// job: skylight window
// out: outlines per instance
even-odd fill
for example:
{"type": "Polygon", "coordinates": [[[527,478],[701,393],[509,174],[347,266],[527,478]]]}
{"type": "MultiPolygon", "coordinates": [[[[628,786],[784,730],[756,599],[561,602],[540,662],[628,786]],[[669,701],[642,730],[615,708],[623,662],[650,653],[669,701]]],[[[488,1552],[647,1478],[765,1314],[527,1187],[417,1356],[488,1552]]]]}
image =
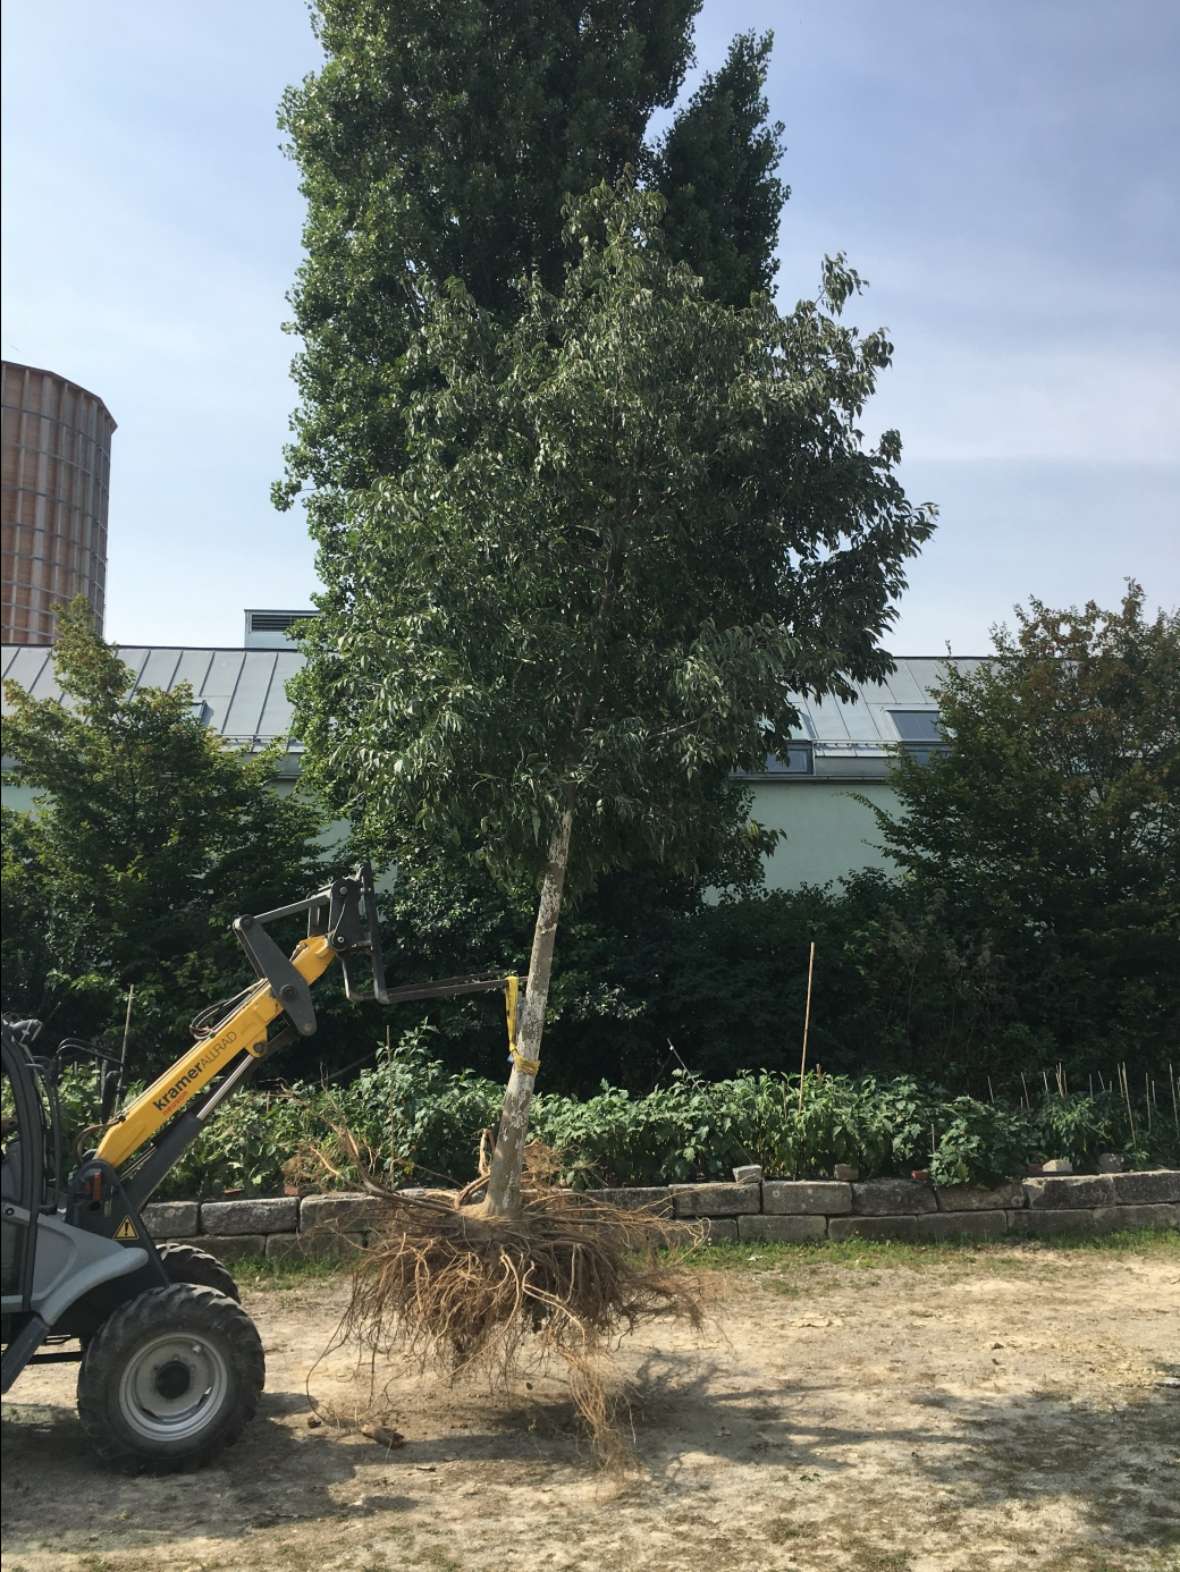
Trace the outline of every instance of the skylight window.
{"type": "Polygon", "coordinates": [[[813,751],[811,742],[791,742],[785,756],[767,755],[764,774],[777,776],[786,775],[812,775],[814,771],[813,751]]]}
{"type": "Polygon", "coordinates": [[[943,743],[946,739],[940,728],[939,715],[937,709],[913,710],[895,710],[889,712],[899,736],[904,742],[917,743],[943,743]]]}

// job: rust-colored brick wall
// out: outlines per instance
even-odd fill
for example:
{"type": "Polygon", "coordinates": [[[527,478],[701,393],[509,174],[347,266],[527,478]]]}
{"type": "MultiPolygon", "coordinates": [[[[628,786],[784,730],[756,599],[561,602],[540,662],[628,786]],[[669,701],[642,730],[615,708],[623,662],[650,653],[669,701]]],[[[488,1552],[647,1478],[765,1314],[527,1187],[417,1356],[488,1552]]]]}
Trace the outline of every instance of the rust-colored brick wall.
{"type": "Polygon", "coordinates": [[[0,480],[0,624],[3,643],[47,643],[54,637],[56,607],[80,593],[87,595],[101,627],[104,613],[111,437],[117,426],[100,398],[55,373],[4,361],[2,367],[2,459],[0,480]]]}

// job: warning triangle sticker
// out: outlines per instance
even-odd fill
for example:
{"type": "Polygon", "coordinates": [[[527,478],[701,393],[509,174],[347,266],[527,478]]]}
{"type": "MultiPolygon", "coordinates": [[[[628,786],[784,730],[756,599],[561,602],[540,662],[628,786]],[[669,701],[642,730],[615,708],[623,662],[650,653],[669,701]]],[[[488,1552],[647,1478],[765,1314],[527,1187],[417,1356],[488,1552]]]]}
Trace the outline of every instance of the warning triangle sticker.
{"type": "Polygon", "coordinates": [[[114,1236],[117,1241],[125,1241],[134,1240],[138,1237],[135,1229],[130,1219],[124,1218],[117,1227],[114,1236]]]}

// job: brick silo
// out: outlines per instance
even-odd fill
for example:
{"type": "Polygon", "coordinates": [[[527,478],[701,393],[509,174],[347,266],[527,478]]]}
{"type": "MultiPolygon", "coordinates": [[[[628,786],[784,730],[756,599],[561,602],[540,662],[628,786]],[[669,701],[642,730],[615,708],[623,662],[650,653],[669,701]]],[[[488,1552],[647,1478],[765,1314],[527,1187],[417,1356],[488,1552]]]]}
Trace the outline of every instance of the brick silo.
{"type": "Polygon", "coordinates": [[[53,641],[56,605],[84,593],[93,608],[101,631],[104,612],[111,438],[117,426],[101,399],[65,378],[49,371],[2,361],[2,474],[0,620],[3,643],[43,644],[53,641]]]}

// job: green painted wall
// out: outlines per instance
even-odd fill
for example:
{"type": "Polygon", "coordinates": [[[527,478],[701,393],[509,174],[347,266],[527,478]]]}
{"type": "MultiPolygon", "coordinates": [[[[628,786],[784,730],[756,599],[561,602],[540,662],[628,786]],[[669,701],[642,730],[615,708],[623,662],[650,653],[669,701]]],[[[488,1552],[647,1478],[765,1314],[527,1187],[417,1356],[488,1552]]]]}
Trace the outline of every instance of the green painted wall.
{"type": "Polygon", "coordinates": [[[34,794],[32,787],[20,787],[10,783],[9,779],[4,779],[0,785],[0,805],[11,811],[32,811],[34,794]]]}
{"type": "Polygon", "coordinates": [[[786,831],[787,839],[780,842],[767,866],[766,885],[769,889],[790,889],[806,883],[821,885],[868,867],[891,869],[895,866],[875,845],[881,838],[872,814],[856,797],[861,794],[875,805],[891,809],[897,808],[897,795],[886,782],[828,782],[812,779],[798,782],[779,781],[750,783],[754,798],[753,817],[768,828],[786,831]]]}
{"type": "MultiPolygon", "coordinates": [[[[862,794],[877,805],[896,809],[896,794],[885,782],[828,782],[812,779],[802,782],[750,782],[754,799],[753,816],[767,827],[786,831],[787,839],[781,842],[767,865],[766,884],[768,889],[793,888],[806,883],[824,884],[866,867],[892,867],[889,859],[872,844],[880,839],[871,813],[855,796],[862,794]]],[[[17,787],[4,780],[0,794],[5,809],[31,810],[33,795],[31,788],[17,787]]],[[[340,821],[325,826],[319,839],[328,849],[340,843],[347,835],[347,825],[340,821]]],[[[280,792],[290,791],[292,782],[282,780],[275,783],[280,792]]]]}

